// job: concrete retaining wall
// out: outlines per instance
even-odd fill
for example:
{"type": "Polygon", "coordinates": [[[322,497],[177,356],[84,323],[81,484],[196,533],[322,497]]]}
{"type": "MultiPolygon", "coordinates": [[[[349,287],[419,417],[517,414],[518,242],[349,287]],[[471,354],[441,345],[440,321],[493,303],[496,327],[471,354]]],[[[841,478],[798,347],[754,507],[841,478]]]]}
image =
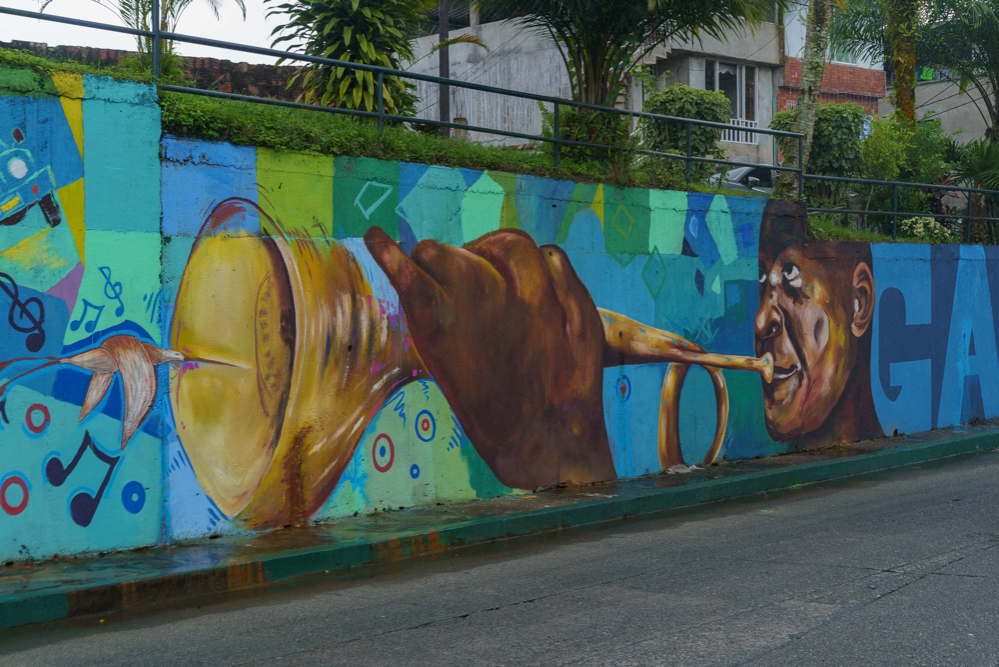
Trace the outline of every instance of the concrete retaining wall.
{"type": "Polygon", "coordinates": [[[0,70],[0,311],[0,451],[0,562],[149,546],[218,533],[267,529],[369,513],[655,473],[674,465],[756,457],[956,424],[999,415],[999,379],[994,300],[999,294],[999,250],[985,247],[806,243],[800,208],[759,199],[607,187],[504,173],[292,153],[161,136],[155,93],[149,86],[94,77],[0,70]],[[710,374],[697,361],[730,368],[710,374]]]}

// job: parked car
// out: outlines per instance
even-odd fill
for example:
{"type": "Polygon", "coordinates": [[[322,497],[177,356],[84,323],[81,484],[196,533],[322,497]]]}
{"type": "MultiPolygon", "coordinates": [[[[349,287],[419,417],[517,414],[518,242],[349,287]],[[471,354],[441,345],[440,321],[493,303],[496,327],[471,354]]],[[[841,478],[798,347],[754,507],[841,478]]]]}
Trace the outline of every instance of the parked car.
{"type": "Polygon", "coordinates": [[[769,165],[761,165],[757,167],[736,167],[723,172],[716,173],[707,180],[710,185],[729,189],[752,191],[767,195],[771,194],[773,187],[776,182],[778,171],[769,165]]]}

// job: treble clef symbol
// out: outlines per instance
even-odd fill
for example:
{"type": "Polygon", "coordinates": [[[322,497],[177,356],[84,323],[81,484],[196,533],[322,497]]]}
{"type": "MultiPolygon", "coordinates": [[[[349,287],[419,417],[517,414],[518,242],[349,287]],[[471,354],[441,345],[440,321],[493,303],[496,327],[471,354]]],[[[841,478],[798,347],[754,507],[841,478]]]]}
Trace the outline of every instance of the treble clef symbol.
{"type": "Polygon", "coordinates": [[[25,344],[29,352],[38,352],[43,346],[45,342],[45,333],[42,327],[44,320],[45,310],[42,301],[36,297],[31,297],[23,301],[19,300],[19,289],[15,281],[8,275],[0,272],[0,287],[12,301],[8,314],[8,322],[13,329],[21,333],[28,333],[25,344]],[[32,311],[32,307],[37,308],[37,315],[32,311]]]}
{"type": "Polygon", "coordinates": [[[123,288],[121,282],[112,282],[111,277],[111,268],[106,266],[98,268],[105,279],[104,293],[107,298],[112,301],[117,300],[119,304],[115,311],[115,316],[120,317],[123,315],[125,308],[121,298],[123,288]]]}

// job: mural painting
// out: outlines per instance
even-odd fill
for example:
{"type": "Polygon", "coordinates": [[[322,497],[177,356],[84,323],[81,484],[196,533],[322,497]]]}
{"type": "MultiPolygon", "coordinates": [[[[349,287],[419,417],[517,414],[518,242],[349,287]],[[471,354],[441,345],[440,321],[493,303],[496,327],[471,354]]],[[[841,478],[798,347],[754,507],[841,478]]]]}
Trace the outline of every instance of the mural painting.
{"type": "Polygon", "coordinates": [[[875,291],[870,244],[849,242],[806,242],[805,215],[801,206],[772,200],[764,215],[760,235],[759,258],[760,304],[755,323],[755,347],[757,354],[772,354],[775,365],[772,382],[762,385],[767,429],[773,439],[787,442],[793,451],[881,437],[883,433],[874,408],[870,378],[871,325],[875,310],[875,291]]]}
{"type": "Polygon", "coordinates": [[[212,534],[336,520],[359,513],[486,498],[556,485],[588,483],[950,426],[999,415],[995,298],[999,298],[999,253],[993,247],[807,242],[805,213],[797,204],[717,195],[614,188],[511,174],[302,154],[160,136],[156,98],[150,87],[85,76],[40,75],[33,95],[0,98],[0,315],[0,451],[0,561],[167,543],[212,534]]]}
{"type": "Polygon", "coordinates": [[[32,96],[0,96],[0,316],[0,419],[0,561],[157,544],[160,538],[162,414],[157,405],[157,377],[147,362],[164,363],[171,355],[159,348],[159,311],[148,307],[142,298],[159,290],[158,181],[156,129],[160,120],[150,86],[111,84],[102,78],[58,74],[37,76],[39,87],[32,96]]]}

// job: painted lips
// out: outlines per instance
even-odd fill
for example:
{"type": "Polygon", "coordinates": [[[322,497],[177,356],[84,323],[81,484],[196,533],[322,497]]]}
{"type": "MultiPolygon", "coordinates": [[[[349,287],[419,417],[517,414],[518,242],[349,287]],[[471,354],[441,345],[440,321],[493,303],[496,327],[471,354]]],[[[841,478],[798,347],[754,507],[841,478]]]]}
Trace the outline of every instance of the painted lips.
{"type": "Polygon", "coordinates": [[[795,363],[789,367],[777,366],[774,367],[773,380],[775,382],[788,379],[795,375],[800,369],[799,365],[795,363]]]}

